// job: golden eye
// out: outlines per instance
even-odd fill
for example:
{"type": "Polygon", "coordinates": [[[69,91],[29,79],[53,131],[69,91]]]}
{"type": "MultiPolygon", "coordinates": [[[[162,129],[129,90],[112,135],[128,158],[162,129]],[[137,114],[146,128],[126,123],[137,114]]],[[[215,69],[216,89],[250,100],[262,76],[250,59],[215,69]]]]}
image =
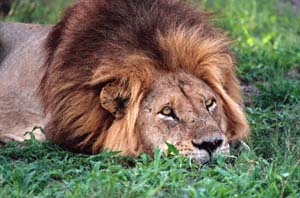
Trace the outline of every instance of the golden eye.
{"type": "Polygon", "coordinates": [[[165,107],[161,110],[161,114],[165,115],[166,116],[170,116],[171,115],[173,111],[170,107],[167,106],[165,107]]]}
{"type": "Polygon", "coordinates": [[[209,112],[212,112],[216,107],[216,100],[214,99],[209,99],[211,100],[207,100],[205,103],[206,107],[209,112]]]}
{"type": "Polygon", "coordinates": [[[171,121],[169,120],[175,121],[173,120],[177,121],[181,121],[180,120],[175,113],[173,109],[174,108],[168,107],[170,106],[165,106],[165,108],[164,106],[158,114],[159,118],[162,119],[167,120],[171,121]]]}

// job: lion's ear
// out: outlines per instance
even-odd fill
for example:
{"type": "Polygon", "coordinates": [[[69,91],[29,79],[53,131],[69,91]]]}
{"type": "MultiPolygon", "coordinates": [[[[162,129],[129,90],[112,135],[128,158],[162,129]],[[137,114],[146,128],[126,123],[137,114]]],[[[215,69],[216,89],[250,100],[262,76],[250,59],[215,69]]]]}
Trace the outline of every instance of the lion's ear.
{"type": "Polygon", "coordinates": [[[225,62],[231,65],[235,64],[234,63],[234,62],[231,55],[230,55],[226,53],[222,53],[220,56],[224,59],[225,62]]]}
{"type": "Polygon", "coordinates": [[[107,84],[103,87],[100,93],[100,98],[101,106],[106,110],[112,114],[116,119],[120,119],[121,118],[125,115],[127,107],[130,97],[130,92],[128,88],[128,82],[124,80],[114,80],[114,81],[107,84]]]}

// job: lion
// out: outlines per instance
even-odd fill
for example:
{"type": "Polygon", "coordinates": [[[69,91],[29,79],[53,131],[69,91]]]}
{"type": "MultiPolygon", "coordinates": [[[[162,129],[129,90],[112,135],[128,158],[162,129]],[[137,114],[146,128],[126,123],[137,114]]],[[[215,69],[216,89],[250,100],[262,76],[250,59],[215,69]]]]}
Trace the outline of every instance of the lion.
{"type": "MultiPolygon", "coordinates": [[[[235,63],[234,58],[228,47],[231,41],[223,32],[212,24],[210,14],[182,1],[176,0],[90,0],[86,1],[82,0],[66,9],[61,20],[55,26],[48,26],[21,24],[1,24],[0,29],[2,46],[0,56],[2,60],[0,69],[1,101],[0,141],[4,142],[24,139],[23,132],[37,125],[44,127],[47,139],[71,151],[93,154],[101,153],[104,149],[120,151],[120,155],[137,156],[143,153],[153,154],[155,147],[167,151],[167,143],[175,145],[181,154],[203,164],[209,162],[216,153],[229,153],[230,142],[244,139],[250,132],[243,108],[240,85],[235,73],[235,63]]],[[[39,140],[44,138],[42,134],[37,134],[39,140]]]]}

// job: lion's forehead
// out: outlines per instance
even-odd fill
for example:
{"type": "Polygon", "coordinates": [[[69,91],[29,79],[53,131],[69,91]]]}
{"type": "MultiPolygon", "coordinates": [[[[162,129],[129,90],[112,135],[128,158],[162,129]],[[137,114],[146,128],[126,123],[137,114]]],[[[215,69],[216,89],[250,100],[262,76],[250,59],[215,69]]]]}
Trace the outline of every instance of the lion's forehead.
{"type": "Polygon", "coordinates": [[[191,74],[181,71],[182,72],[174,73],[168,72],[159,74],[156,78],[154,82],[154,86],[155,90],[163,91],[169,89],[178,91],[183,90],[187,92],[186,95],[189,95],[189,97],[192,97],[206,94],[211,93],[213,93],[213,90],[201,79],[191,74]],[[195,92],[192,94],[188,94],[192,92],[195,92]]]}
{"type": "Polygon", "coordinates": [[[213,91],[205,82],[191,74],[183,72],[177,73],[163,73],[158,76],[157,77],[152,86],[153,86],[151,90],[145,98],[145,104],[147,105],[151,103],[159,108],[162,106],[167,104],[177,106],[178,110],[183,109],[187,110],[190,109],[198,110],[199,112],[199,107],[203,108],[203,105],[206,99],[208,99],[212,97],[216,97],[216,95],[213,91]]]}

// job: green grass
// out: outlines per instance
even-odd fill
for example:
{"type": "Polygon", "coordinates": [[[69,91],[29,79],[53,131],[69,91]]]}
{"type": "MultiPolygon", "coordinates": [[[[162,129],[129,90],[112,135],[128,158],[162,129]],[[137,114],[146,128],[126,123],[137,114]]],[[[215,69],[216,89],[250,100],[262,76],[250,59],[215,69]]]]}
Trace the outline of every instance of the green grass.
{"type": "MultiPolygon", "coordinates": [[[[227,31],[235,41],[232,48],[238,58],[238,73],[244,85],[256,87],[260,93],[252,97],[252,103],[245,108],[251,128],[251,138],[249,142],[252,151],[228,158],[218,157],[210,166],[204,166],[201,170],[189,160],[178,156],[165,157],[158,149],[153,158],[143,155],[136,159],[125,157],[120,157],[108,152],[93,156],[69,153],[48,142],[38,143],[33,139],[23,143],[13,142],[0,149],[0,197],[135,197],[300,197],[300,64],[300,16],[293,13],[287,4],[279,3],[274,0],[207,0],[202,3],[206,9],[217,12],[216,24],[227,31]]],[[[24,0],[24,6],[15,9],[14,14],[3,20],[10,21],[20,21],[46,23],[51,23],[56,20],[62,7],[66,5],[64,0],[52,0],[49,7],[40,7],[47,1],[34,1],[36,5],[34,11],[25,9],[28,4],[29,0],[24,0]]]]}
{"type": "Polygon", "coordinates": [[[39,23],[44,24],[55,23],[59,18],[61,14],[61,11],[72,2],[74,2],[74,0],[14,0],[11,7],[8,17],[2,17],[2,19],[0,14],[0,20],[2,21],[13,22],[15,21],[27,23],[39,23]]]}

